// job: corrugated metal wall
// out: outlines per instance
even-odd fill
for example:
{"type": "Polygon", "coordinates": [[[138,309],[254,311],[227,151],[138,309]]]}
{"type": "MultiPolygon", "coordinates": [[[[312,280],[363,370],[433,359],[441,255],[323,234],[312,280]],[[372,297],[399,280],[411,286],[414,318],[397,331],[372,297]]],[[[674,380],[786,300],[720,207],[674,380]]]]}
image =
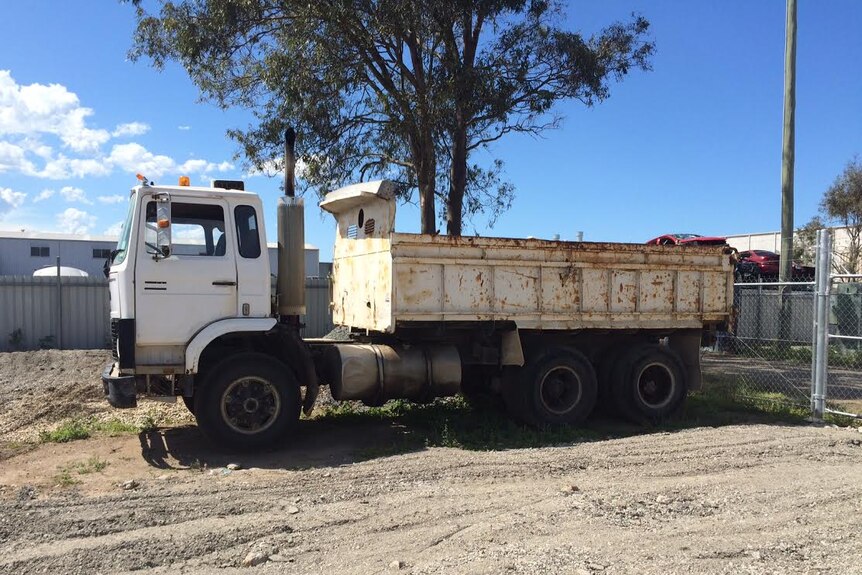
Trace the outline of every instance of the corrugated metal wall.
{"type": "Polygon", "coordinates": [[[0,350],[6,351],[14,349],[35,349],[41,347],[62,347],[68,349],[89,349],[106,347],[109,340],[109,306],[107,282],[104,278],[86,277],[61,277],[59,285],[56,277],[2,276],[0,280],[0,350]],[[61,293],[61,304],[58,308],[58,293],[61,293]]]}
{"type": "MultiPolygon", "coordinates": [[[[107,279],[94,277],[62,277],[59,290],[62,295],[62,315],[58,317],[57,282],[56,277],[0,276],[0,352],[21,349],[37,349],[42,346],[54,348],[61,346],[65,349],[88,349],[107,348],[110,341],[110,312],[107,279]],[[58,337],[59,331],[62,322],[62,338],[58,337]]],[[[306,283],[307,315],[302,318],[307,327],[302,331],[304,337],[321,337],[333,329],[329,304],[329,279],[307,278],[306,283]]]]}
{"type": "Polygon", "coordinates": [[[330,306],[330,283],[328,278],[306,278],[306,315],[300,319],[306,326],[302,331],[302,335],[307,338],[316,337],[321,337],[329,333],[334,327],[332,320],[332,314],[330,306]]]}

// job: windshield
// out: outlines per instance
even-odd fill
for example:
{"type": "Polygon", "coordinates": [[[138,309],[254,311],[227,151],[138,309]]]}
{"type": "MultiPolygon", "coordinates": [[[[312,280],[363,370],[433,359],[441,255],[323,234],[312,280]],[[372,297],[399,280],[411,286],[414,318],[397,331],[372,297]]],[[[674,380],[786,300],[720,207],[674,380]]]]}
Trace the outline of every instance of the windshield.
{"type": "Polygon", "coordinates": [[[132,196],[132,200],[129,202],[129,206],[126,218],[123,224],[116,249],[112,253],[111,265],[121,264],[125,259],[130,237],[132,218],[134,210],[135,202],[134,200],[135,196],[132,196]]]}

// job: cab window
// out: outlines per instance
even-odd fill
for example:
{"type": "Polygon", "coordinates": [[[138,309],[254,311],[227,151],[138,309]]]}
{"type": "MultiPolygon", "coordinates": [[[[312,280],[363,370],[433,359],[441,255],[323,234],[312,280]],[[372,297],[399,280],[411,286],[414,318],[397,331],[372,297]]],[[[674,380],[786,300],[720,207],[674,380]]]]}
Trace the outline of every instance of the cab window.
{"type": "Polygon", "coordinates": [[[235,208],[234,213],[236,224],[238,243],[238,249],[241,257],[251,259],[259,257],[261,253],[260,236],[257,223],[255,210],[252,206],[240,205],[235,208]]]}
{"type": "MultiPolygon", "coordinates": [[[[172,254],[183,256],[224,256],[226,252],[225,223],[224,209],[220,206],[208,204],[199,204],[171,202],[172,254]]],[[[156,220],[156,202],[151,201],[147,203],[146,211],[147,223],[153,225],[146,228],[146,242],[155,243],[156,239],[156,234],[154,229],[156,220]]]]}

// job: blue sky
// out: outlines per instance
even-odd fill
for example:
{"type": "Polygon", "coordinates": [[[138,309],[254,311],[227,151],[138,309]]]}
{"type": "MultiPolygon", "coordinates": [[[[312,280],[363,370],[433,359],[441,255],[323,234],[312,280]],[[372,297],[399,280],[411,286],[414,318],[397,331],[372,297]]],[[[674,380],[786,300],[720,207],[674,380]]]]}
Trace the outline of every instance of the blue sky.
{"type": "MultiPolygon", "coordinates": [[[[465,225],[465,234],[574,238],[579,230],[591,241],[642,241],[670,231],[720,235],[771,231],[779,229],[785,1],[610,0],[601,2],[569,2],[569,26],[589,33],[636,10],[650,20],[657,49],[652,72],[636,72],[612,88],[611,98],[589,110],[578,103],[562,104],[563,127],[538,138],[515,136],[496,144],[489,152],[505,161],[507,178],[517,186],[516,202],[491,231],[480,218],[465,225]]],[[[252,118],[246,110],[223,111],[198,100],[198,91],[176,65],[158,73],[145,62],[131,63],[126,56],[134,26],[133,7],[117,2],[65,2],[37,0],[4,4],[0,10],[0,35],[5,46],[0,54],[0,228],[99,234],[116,231],[125,211],[125,198],[139,171],[158,182],[175,182],[178,175],[189,174],[196,185],[212,178],[243,178],[242,159],[233,159],[238,147],[224,136],[226,129],[245,126],[252,118]]],[[[862,154],[862,38],[862,3],[857,0],[800,1],[799,5],[795,224],[802,225],[814,215],[823,192],[855,154],[862,154]]],[[[307,212],[307,241],[320,247],[322,260],[330,259],[334,225],[311,202],[307,212]]],[[[280,178],[247,177],[247,187],[265,196],[269,237],[274,240],[274,209],[280,178]]],[[[419,219],[416,208],[400,206],[397,227],[403,231],[417,231],[419,219]]]]}

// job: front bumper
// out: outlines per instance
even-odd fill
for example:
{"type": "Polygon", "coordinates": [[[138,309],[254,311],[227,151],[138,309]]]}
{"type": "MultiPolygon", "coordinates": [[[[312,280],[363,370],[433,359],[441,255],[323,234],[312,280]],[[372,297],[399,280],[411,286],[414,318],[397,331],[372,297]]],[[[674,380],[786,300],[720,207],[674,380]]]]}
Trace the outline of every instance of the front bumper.
{"type": "Polygon", "coordinates": [[[103,389],[109,404],[116,408],[133,408],[137,406],[136,396],[137,394],[135,377],[119,375],[118,364],[112,362],[106,365],[102,373],[102,377],[103,389]]]}

